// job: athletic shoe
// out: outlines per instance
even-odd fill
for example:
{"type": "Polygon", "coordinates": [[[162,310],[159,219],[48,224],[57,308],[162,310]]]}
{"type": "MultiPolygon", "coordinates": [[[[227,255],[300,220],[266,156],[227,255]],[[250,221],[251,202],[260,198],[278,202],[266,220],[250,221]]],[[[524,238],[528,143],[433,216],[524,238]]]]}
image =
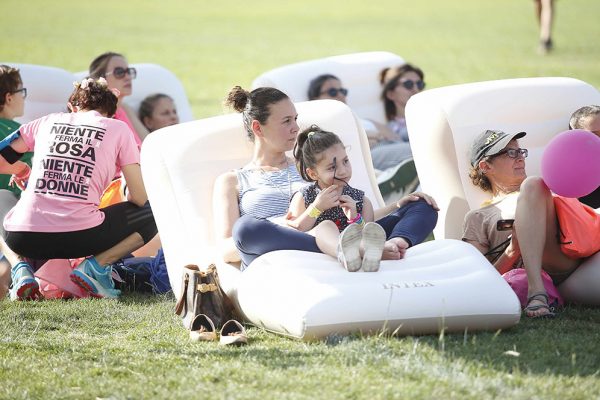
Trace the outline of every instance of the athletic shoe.
{"type": "Polygon", "coordinates": [[[90,296],[98,298],[117,298],[121,292],[115,288],[114,282],[112,278],[112,265],[104,266],[100,266],[94,257],[89,257],[79,264],[75,270],[71,273],[70,277],[72,281],[90,294],[90,296]]]}
{"type": "Polygon", "coordinates": [[[34,300],[40,298],[39,285],[34,276],[34,272],[31,266],[27,262],[21,261],[11,269],[11,275],[12,287],[10,291],[10,296],[11,300],[34,300]]]}
{"type": "Polygon", "coordinates": [[[362,244],[364,249],[364,253],[362,261],[362,270],[365,272],[374,272],[378,271],[386,239],[386,234],[384,229],[378,224],[374,222],[370,222],[364,225],[362,232],[362,244]]]}
{"type": "Polygon", "coordinates": [[[360,254],[360,248],[362,227],[356,224],[351,224],[342,231],[339,238],[337,252],[338,250],[338,259],[347,271],[352,272],[358,271],[360,269],[362,260],[360,254]]]}

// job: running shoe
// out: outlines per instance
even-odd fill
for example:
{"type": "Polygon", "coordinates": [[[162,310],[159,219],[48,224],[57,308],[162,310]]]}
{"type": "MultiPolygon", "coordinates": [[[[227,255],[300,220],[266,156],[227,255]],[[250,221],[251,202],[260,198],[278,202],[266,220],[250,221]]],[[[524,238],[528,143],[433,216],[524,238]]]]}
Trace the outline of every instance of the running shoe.
{"type": "Polygon", "coordinates": [[[34,272],[31,266],[27,262],[21,261],[11,269],[11,275],[12,287],[10,291],[10,296],[11,300],[35,300],[40,298],[39,285],[34,276],[34,272]]]}
{"type": "Polygon", "coordinates": [[[88,257],[76,267],[70,276],[72,281],[90,294],[90,296],[98,298],[116,298],[120,295],[121,291],[115,288],[115,285],[112,276],[112,265],[102,266],[99,265],[95,257],[88,257]]]}

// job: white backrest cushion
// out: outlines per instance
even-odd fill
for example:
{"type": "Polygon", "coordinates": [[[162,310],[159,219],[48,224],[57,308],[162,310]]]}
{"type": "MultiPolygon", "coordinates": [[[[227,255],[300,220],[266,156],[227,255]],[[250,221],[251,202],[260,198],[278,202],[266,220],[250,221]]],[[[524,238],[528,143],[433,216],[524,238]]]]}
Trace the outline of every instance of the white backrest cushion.
{"type": "Polygon", "coordinates": [[[76,79],[71,72],[59,68],[36,65],[5,62],[0,63],[19,68],[24,87],[27,88],[28,95],[25,101],[24,116],[17,118],[18,122],[25,123],[51,113],[67,111],[66,104],[73,90],[73,83],[76,79]]]}
{"type": "MultiPolygon", "coordinates": [[[[180,122],[187,122],[193,120],[192,110],[183,86],[177,77],[169,70],[157,64],[144,63],[129,65],[136,68],[137,74],[136,78],[133,82],[133,87],[132,94],[124,99],[125,103],[137,111],[144,98],[150,95],[161,93],[166,94],[173,98],[179,116],[180,122]]],[[[78,80],[80,80],[88,76],[88,71],[80,71],[75,74],[78,80]]]]}
{"type": "MultiPolygon", "coordinates": [[[[246,135],[240,114],[235,113],[195,121],[164,128],[148,136],[142,147],[141,162],[143,177],[158,227],[168,264],[180,267],[190,263],[206,266],[220,258],[214,252],[214,243],[212,204],[214,180],[226,171],[242,167],[250,161],[252,156],[252,145],[246,135]]],[[[364,131],[348,107],[343,103],[332,100],[321,100],[296,104],[301,129],[314,123],[325,129],[337,133],[349,148],[348,152],[353,168],[353,176],[349,184],[365,191],[376,208],[383,205],[372,168],[368,143],[364,131]]],[[[179,274],[171,283],[179,286],[179,274]]]]}
{"type": "Polygon", "coordinates": [[[526,131],[528,135],[520,140],[520,146],[529,149],[529,157],[526,162],[528,176],[539,175],[541,157],[544,147],[554,135],[568,129],[568,124],[571,113],[584,105],[600,104],[600,94],[597,89],[582,81],[570,78],[548,78],[514,79],[482,82],[438,88],[419,93],[409,100],[406,111],[407,123],[413,155],[423,190],[433,195],[441,209],[438,222],[434,232],[436,238],[461,238],[464,215],[471,209],[479,208],[490,195],[475,187],[468,178],[470,146],[473,140],[478,134],[487,129],[498,129],[508,132],[526,131]]]}
{"type": "Polygon", "coordinates": [[[374,52],[366,52],[335,56],[292,64],[273,69],[257,77],[252,84],[252,88],[263,87],[274,87],[283,91],[295,102],[306,101],[310,81],[320,75],[325,74],[332,74],[340,78],[343,86],[349,89],[347,103],[354,113],[361,118],[366,118],[382,123],[386,122],[383,103],[380,99],[381,87],[379,80],[379,73],[383,68],[401,65],[406,62],[401,57],[389,52],[378,51],[374,52]]]}

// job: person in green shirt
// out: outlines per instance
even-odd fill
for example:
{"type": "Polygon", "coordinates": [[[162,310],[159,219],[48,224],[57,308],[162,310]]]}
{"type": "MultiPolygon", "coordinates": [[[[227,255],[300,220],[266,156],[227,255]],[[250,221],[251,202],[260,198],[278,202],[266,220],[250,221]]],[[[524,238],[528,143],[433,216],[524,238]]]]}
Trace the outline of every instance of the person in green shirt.
{"type": "MultiPolygon", "coordinates": [[[[27,90],[24,86],[18,69],[5,65],[0,65],[0,140],[5,138],[17,130],[21,124],[13,119],[24,115],[24,105],[27,94],[27,90]]],[[[22,191],[16,186],[11,186],[9,182],[12,176],[0,174],[0,232],[4,237],[4,230],[2,222],[4,216],[16,203],[22,191]]],[[[0,299],[6,295],[10,281],[10,266],[5,259],[0,259],[0,299]]],[[[30,152],[24,155],[20,160],[26,163],[31,167],[31,160],[34,154],[30,152]]]]}

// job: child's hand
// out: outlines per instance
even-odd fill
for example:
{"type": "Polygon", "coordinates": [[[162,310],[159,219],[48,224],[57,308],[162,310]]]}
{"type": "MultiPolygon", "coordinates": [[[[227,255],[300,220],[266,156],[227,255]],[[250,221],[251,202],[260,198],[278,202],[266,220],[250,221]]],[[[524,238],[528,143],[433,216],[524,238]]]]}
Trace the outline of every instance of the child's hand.
{"type": "Polygon", "coordinates": [[[350,196],[346,195],[341,195],[339,198],[340,206],[348,219],[352,219],[356,217],[357,215],[357,203],[350,196]]]}
{"type": "Polygon", "coordinates": [[[30,167],[26,164],[24,164],[24,168],[19,172],[17,174],[13,174],[11,177],[9,181],[9,185],[11,186],[15,186],[16,185],[19,189],[24,190],[25,190],[28,181],[31,173],[31,171],[30,167]]]}
{"type": "Polygon", "coordinates": [[[325,189],[320,191],[315,200],[313,204],[318,210],[324,211],[329,209],[340,205],[340,196],[337,192],[337,185],[331,185],[325,189]]]}

